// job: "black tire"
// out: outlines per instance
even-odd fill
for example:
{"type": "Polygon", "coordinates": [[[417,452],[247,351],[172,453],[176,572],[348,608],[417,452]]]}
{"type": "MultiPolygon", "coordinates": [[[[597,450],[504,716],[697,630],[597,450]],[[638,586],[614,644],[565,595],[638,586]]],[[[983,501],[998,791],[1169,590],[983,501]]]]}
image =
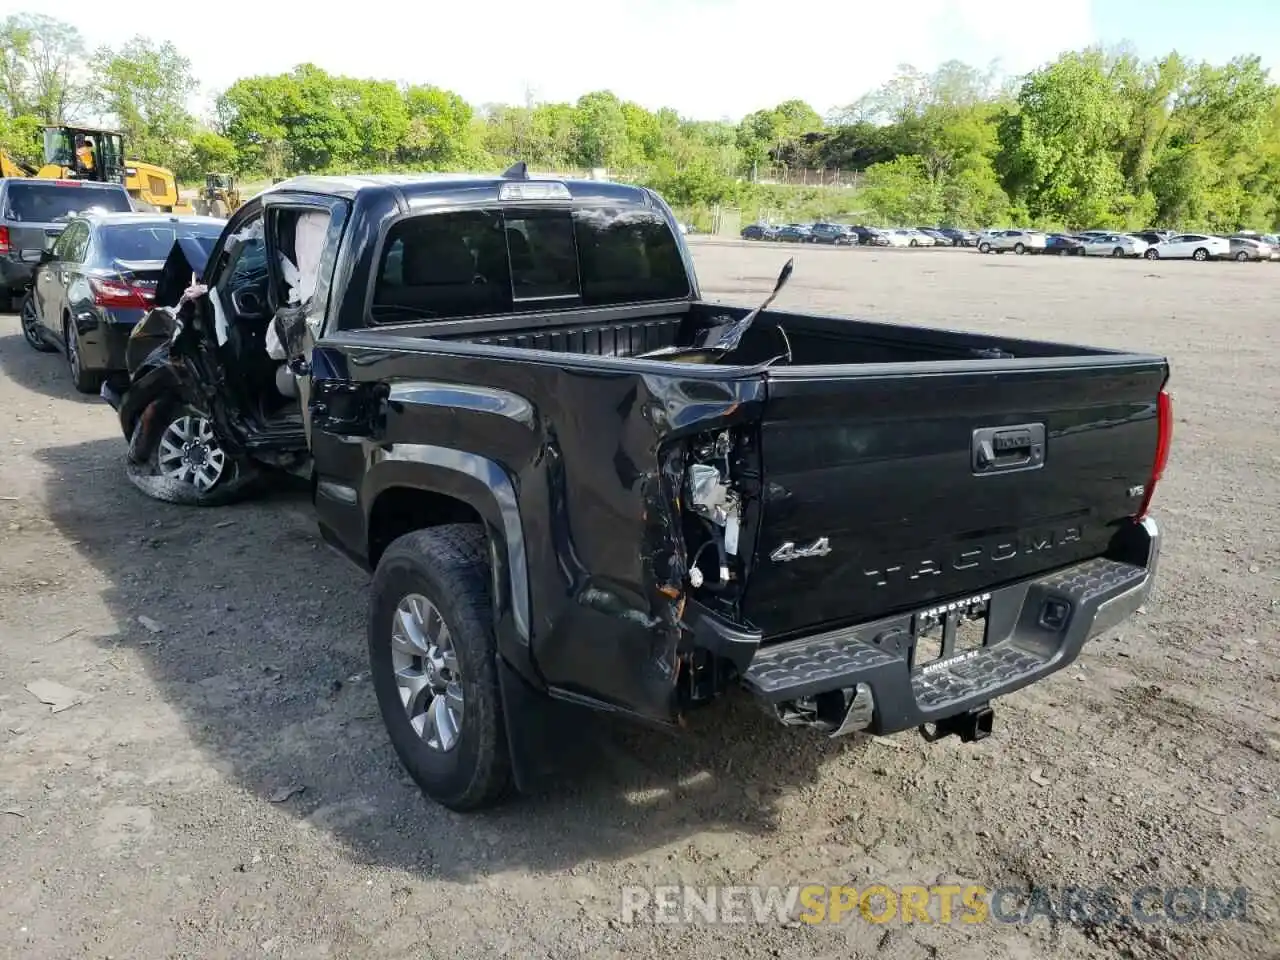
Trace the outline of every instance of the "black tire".
{"type": "Polygon", "coordinates": [[[391,742],[404,767],[426,796],[454,811],[471,811],[496,804],[508,794],[513,780],[498,680],[496,643],[493,626],[488,553],[485,532],[478,525],[452,524],[408,533],[393,542],[380,559],[372,583],[368,635],[372,682],[391,742]],[[456,744],[446,751],[429,745],[412,726],[399,694],[392,656],[392,631],[398,605],[412,593],[430,600],[447,626],[461,676],[462,718],[456,744]]]}
{"type": "Polygon", "coordinates": [[[69,316],[63,319],[63,330],[67,361],[73,384],[78,392],[86,394],[99,394],[103,380],[103,375],[95,371],[88,371],[83,368],[80,357],[80,348],[77,331],[69,316]]]}
{"type": "Polygon", "coordinates": [[[987,242],[983,241],[978,246],[978,251],[983,254],[989,254],[991,251],[991,245],[987,242]]]}
{"type": "Polygon", "coordinates": [[[1238,262],[1245,262],[1250,259],[1248,254],[1244,251],[1240,251],[1236,254],[1234,259],[1238,262]]]}
{"type": "Polygon", "coordinates": [[[1026,247],[1020,242],[1015,244],[1015,246],[1013,249],[1016,255],[1023,255],[1026,251],[1026,247]]]}
{"type": "Polygon", "coordinates": [[[39,352],[54,352],[57,347],[45,340],[39,328],[38,313],[32,292],[28,292],[23,299],[20,309],[20,321],[24,339],[33,349],[39,352]]]}
{"type": "Polygon", "coordinates": [[[1197,248],[1193,253],[1192,259],[1196,261],[1203,262],[1207,260],[1209,255],[1206,248],[1197,248]]]}
{"type": "Polygon", "coordinates": [[[1113,248],[1112,254],[1111,254],[1113,258],[1121,258],[1125,256],[1124,251],[1122,247],[1116,246],[1118,247],[1113,248]]]}
{"type": "Polygon", "coordinates": [[[1158,260],[1160,257],[1159,253],[1155,248],[1150,248],[1143,253],[1145,258],[1152,261],[1158,260]]]}
{"type": "Polygon", "coordinates": [[[919,245],[918,240],[912,239],[909,243],[909,247],[918,247],[919,245]]]}
{"type": "Polygon", "coordinates": [[[201,416],[198,412],[174,398],[162,398],[153,402],[139,417],[130,439],[126,468],[128,479],[143,493],[156,500],[186,506],[210,507],[224,505],[244,498],[255,489],[261,479],[261,471],[250,461],[227,453],[223,474],[216,483],[202,490],[193,482],[166,475],[161,466],[161,448],[160,439],[168,426],[184,416],[201,416]]]}

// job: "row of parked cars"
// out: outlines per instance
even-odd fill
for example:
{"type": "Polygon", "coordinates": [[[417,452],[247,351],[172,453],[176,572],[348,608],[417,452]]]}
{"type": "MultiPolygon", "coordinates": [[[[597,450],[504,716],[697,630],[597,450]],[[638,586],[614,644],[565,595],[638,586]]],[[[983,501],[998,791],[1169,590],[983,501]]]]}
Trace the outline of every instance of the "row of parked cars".
{"type": "Polygon", "coordinates": [[[1216,260],[1254,261],[1280,260],[1280,236],[1242,232],[1227,236],[1155,230],[1127,233],[1102,230],[1090,230],[1075,234],[1048,233],[1022,229],[983,231],[976,245],[980,253],[1047,254],[1122,258],[1216,260]]]}
{"type": "Polygon", "coordinates": [[[1103,230],[1089,230],[1071,234],[1021,229],[995,229],[978,232],[949,227],[889,228],[821,222],[810,224],[785,224],[751,223],[740,232],[743,239],[832,245],[898,247],[930,247],[934,246],[973,247],[983,253],[1044,254],[1127,258],[1259,261],[1280,260],[1280,236],[1243,231],[1229,236],[1156,230],[1131,233],[1103,230]]]}
{"type": "Polygon", "coordinates": [[[764,223],[752,223],[741,231],[742,239],[855,246],[860,245],[891,247],[975,246],[979,240],[978,232],[948,227],[890,228],[820,222],[811,224],[796,223],[779,225],[764,223]]]}
{"type": "Polygon", "coordinates": [[[129,335],[151,306],[162,269],[177,239],[210,247],[226,226],[225,220],[199,216],[136,211],[122,184],[81,181],[53,181],[31,178],[0,178],[0,311],[18,306],[23,337],[34,351],[63,353],[74,388],[85,393],[97,393],[105,380],[123,374],[129,335]]]}

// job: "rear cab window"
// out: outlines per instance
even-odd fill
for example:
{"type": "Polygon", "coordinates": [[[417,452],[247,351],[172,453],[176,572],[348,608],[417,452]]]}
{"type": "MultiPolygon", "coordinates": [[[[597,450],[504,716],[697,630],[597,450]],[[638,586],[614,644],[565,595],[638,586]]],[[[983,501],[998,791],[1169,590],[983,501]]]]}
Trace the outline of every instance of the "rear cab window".
{"type": "Polygon", "coordinates": [[[20,180],[9,182],[3,215],[12,221],[35,223],[55,223],[90,209],[98,208],[108,212],[132,212],[131,201],[124,189],[110,189],[81,185],[63,185],[48,181],[40,182],[20,180]]]}
{"type": "Polygon", "coordinates": [[[405,322],[414,319],[451,319],[582,306],[600,306],[687,298],[691,288],[676,237],[659,211],[635,205],[556,208],[511,206],[420,215],[397,222],[388,233],[374,284],[372,319],[375,323],[405,322]]]}

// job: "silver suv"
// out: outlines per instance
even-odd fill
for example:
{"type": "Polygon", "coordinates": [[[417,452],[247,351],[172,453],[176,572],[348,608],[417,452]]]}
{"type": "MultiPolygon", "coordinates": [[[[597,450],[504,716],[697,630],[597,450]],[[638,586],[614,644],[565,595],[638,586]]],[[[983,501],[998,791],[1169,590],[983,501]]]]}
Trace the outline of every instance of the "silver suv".
{"type": "Polygon", "coordinates": [[[0,178],[0,313],[10,309],[30,285],[43,252],[62,231],[72,216],[95,207],[108,212],[130,212],[134,208],[124,186],[114,183],[28,178],[0,178]]]}
{"type": "Polygon", "coordinates": [[[1011,251],[1020,255],[1026,253],[1043,253],[1046,247],[1047,235],[1041,231],[1019,230],[1003,230],[984,235],[977,246],[980,253],[1000,253],[1011,251]]]}

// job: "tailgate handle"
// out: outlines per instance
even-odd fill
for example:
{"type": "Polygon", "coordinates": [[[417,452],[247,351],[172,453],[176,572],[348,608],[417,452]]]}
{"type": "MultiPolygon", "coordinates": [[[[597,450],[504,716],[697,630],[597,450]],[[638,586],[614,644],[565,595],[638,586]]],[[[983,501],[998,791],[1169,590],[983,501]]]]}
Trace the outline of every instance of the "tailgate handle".
{"type": "Polygon", "coordinates": [[[1043,466],[1045,455],[1045,428],[1042,422],[1009,426],[980,428],[973,431],[971,458],[973,473],[982,475],[1021,470],[1037,469],[1043,466]]]}

